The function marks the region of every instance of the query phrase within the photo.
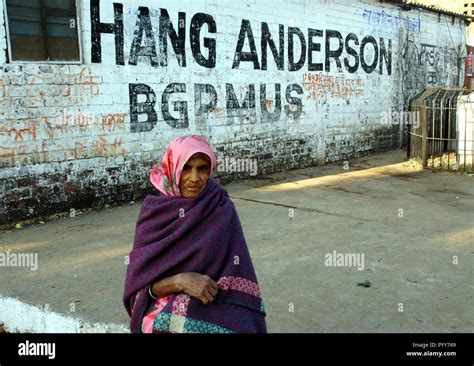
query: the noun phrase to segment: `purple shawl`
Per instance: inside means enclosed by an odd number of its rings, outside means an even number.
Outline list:
[[[133,333],[140,333],[143,316],[153,300],[148,294],[148,286],[157,280],[183,272],[196,272],[207,275],[217,282],[219,291],[213,304],[233,304],[237,310],[250,312],[263,318],[265,314],[259,287],[254,269],[236,210],[226,191],[214,179],[210,178],[204,190],[196,197],[192,199],[177,196],[149,195],[144,199],[136,225],[134,245],[130,254],[123,299],[126,310],[131,318],[129,330]],[[236,316],[235,314],[221,314],[213,317],[211,313],[212,305],[205,306],[198,300],[190,297],[183,293],[171,294],[169,305],[161,311],[170,315],[177,314],[201,323],[214,324],[219,327],[222,323],[229,324],[222,318]],[[253,316],[243,318],[250,322]]]

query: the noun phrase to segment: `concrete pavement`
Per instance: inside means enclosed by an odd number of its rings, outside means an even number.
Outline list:
[[[268,315],[269,332],[474,332],[474,176],[423,171],[406,160],[404,151],[397,150],[350,161],[346,171],[342,162],[240,181],[225,186],[236,205],[259,279]],[[128,318],[121,302],[126,265],[124,260],[131,248],[140,202],[81,214],[46,223],[0,231],[0,252],[38,253],[38,270],[25,267],[0,267],[0,321],[7,331],[60,332],[127,332]]]

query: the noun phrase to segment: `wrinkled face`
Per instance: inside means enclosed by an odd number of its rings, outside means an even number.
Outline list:
[[[206,187],[210,174],[210,164],[205,158],[201,157],[191,157],[184,166],[180,178],[179,187],[182,196],[188,198],[192,198],[197,196]]]

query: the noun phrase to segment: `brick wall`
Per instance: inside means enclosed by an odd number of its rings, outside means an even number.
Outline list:
[[[258,175],[346,159],[399,146],[403,125],[382,117],[392,110],[403,111],[411,98],[429,85],[458,86],[461,61],[465,49],[465,24],[459,19],[416,9],[405,11],[391,4],[365,0],[352,2],[316,0],[255,1],[238,2],[225,0],[162,1],[152,8],[148,2],[131,0],[114,1],[77,0],[82,62],[61,64],[6,62],[6,40],[3,13],[0,17],[0,85],[2,96],[0,109],[0,225],[62,212],[132,200],[152,191],[148,178],[152,165],[159,160],[168,142],[175,136],[196,133],[210,140],[218,158],[257,159]],[[223,182],[251,174],[247,172],[220,171],[217,176]]]

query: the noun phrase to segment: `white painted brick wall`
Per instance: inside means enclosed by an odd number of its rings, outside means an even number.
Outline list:
[[[230,156],[259,158],[259,168],[269,172],[350,158],[369,151],[397,146],[397,126],[391,130],[381,123],[381,115],[391,108],[402,110],[410,98],[427,86],[429,81],[446,86],[459,86],[459,72],[451,61],[465,54],[465,27],[461,20],[433,13],[418,10],[404,11],[393,5],[372,0],[358,1],[293,0],[289,1],[251,1],[239,2],[224,0],[163,1],[151,6],[145,1],[131,0],[115,1],[123,4],[125,65],[115,65],[115,39],[113,34],[102,34],[102,63],[91,63],[91,35],[90,0],[77,0],[83,64],[48,65],[44,63],[5,62],[6,39],[3,16],[0,18],[0,66],[4,66],[0,84],[2,95],[0,107],[0,180],[6,182],[0,190],[0,224],[10,217],[21,217],[25,207],[15,207],[7,196],[8,187],[18,188],[14,182],[26,178],[34,178],[36,186],[48,191],[55,183],[62,187],[66,182],[52,182],[49,177],[65,171],[76,176],[81,185],[95,187],[104,176],[104,167],[121,166],[127,161],[136,163],[134,171],[121,174],[116,179],[125,184],[140,179],[144,182],[151,167],[143,164],[159,160],[169,140],[179,135],[198,133],[210,140],[219,157]],[[303,112],[297,122],[287,118],[284,111],[286,103],[285,92],[287,85],[295,83],[303,86],[304,75],[308,73],[308,57],[303,68],[295,72],[288,72],[287,27],[299,27],[307,39],[307,28],[340,31],[344,41],[348,33],[356,34],[360,42],[364,36],[373,35],[379,44],[380,36],[392,42],[392,74],[388,75],[384,63],[384,72],[367,74],[361,67],[352,75],[343,67],[339,73],[334,60],[330,60],[331,72],[312,72],[313,78],[318,74],[360,82],[358,96],[337,96],[337,86],[327,87],[326,94],[312,95],[304,87]],[[186,53],[187,67],[180,67],[168,40],[168,67],[152,67],[140,57],[136,66],[128,64],[139,6],[149,6],[151,12],[166,8],[176,30],[179,10],[186,13]],[[261,22],[266,22],[278,48],[278,25],[285,26],[285,70],[278,70],[271,52],[268,48],[268,70],[254,70],[252,62],[241,62],[239,69],[231,69],[242,19],[250,20],[260,63]],[[198,12],[209,14],[216,20],[217,35],[208,34],[205,24],[202,35],[217,39],[216,67],[212,69],[203,68],[194,61],[190,46],[190,20]],[[157,123],[152,131],[131,133],[129,83],[145,83],[156,92]],[[162,119],[161,98],[166,85],[176,82],[186,83],[187,93],[171,96],[171,100],[188,102],[189,128],[177,129],[171,127]],[[240,102],[250,83],[255,84],[257,122],[236,119],[228,120],[226,108],[226,83],[231,83]],[[206,116],[195,117],[194,83],[208,83],[215,87],[218,97],[216,110]],[[274,99],[274,83],[281,83],[282,111],[280,119],[273,122],[261,121],[260,83],[267,85],[267,99]],[[453,49],[457,56],[439,59],[431,66],[424,43],[436,46],[438,50]],[[113,23],[113,2],[101,0],[100,22]],[[301,140],[300,153],[292,154],[292,148],[276,151],[272,143]],[[404,17],[420,24],[419,31],[411,29],[403,22],[399,25],[394,24],[395,17]],[[321,52],[314,52],[314,62],[324,62],[325,44],[324,37],[314,39],[321,43]],[[42,200],[32,192],[35,199],[25,203],[36,211]],[[282,156],[291,157],[293,164],[281,164]],[[151,16],[154,30],[158,31],[158,17]],[[67,202],[71,197],[61,190],[63,202]],[[421,66],[414,59],[424,52]],[[81,174],[91,168],[93,173],[86,177]],[[374,56],[368,45],[367,60]],[[316,86],[313,91],[321,93],[322,86]],[[118,197],[109,190],[110,200]],[[247,40],[242,51],[249,51]],[[429,78],[429,72],[433,72],[437,79]],[[4,8],[4,0],[0,0],[0,8]],[[433,58],[442,51],[433,51]],[[261,158],[271,153],[273,158]],[[341,60],[348,55],[344,50]]]

